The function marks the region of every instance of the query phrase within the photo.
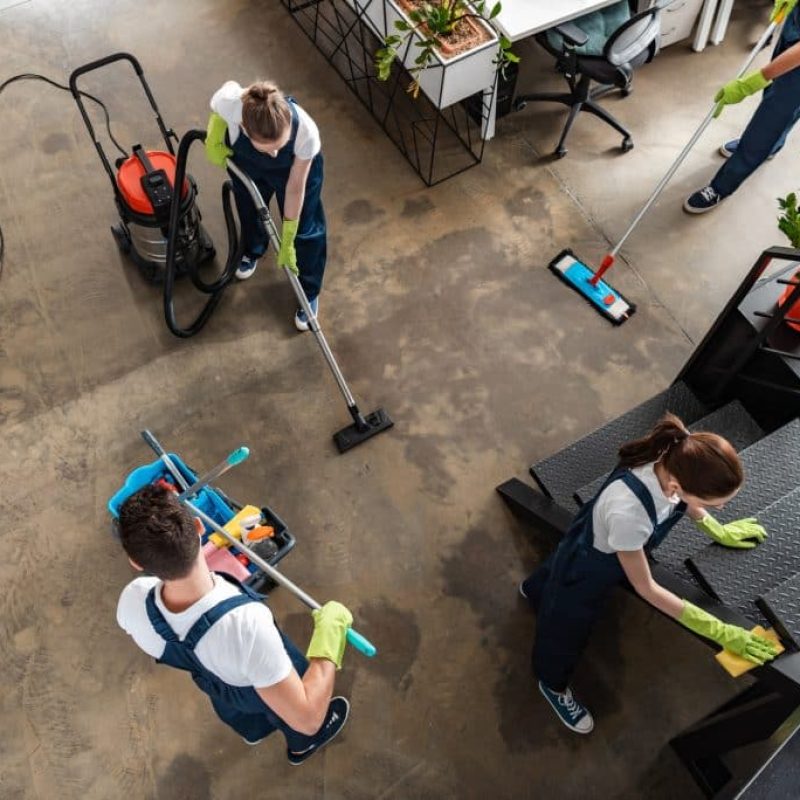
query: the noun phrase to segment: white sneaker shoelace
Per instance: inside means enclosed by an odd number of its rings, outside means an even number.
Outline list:
[[[703,199],[708,202],[713,202],[717,200],[719,196],[713,188],[713,187],[709,185],[701,190],[700,194]]]
[[[583,710],[575,701],[570,689],[559,695],[558,701],[560,705],[564,707],[570,715],[573,721],[577,721]]]

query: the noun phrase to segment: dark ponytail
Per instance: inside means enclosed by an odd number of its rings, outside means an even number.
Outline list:
[[[620,466],[630,468],[660,460],[664,467],[678,482],[684,491],[702,499],[710,500],[728,496],[741,486],[744,476],[740,460],[733,446],[724,438],[716,434],[704,432],[690,433],[677,416],[667,413],[656,425],[647,436],[624,445],[619,449]]]

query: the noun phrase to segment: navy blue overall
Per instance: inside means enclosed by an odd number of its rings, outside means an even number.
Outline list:
[[[770,156],[778,152],[783,146],[790,131],[800,117],[800,68],[795,68],[772,82],[763,92],[762,99],[740,139],[736,150],[720,169],[710,183],[718,194],[724,197],[731,194]],[[800,6],[796,6],[787,19],[773,54],[773,59],[800,40]]]
[[[210,697],[213,707],[220,718],[248,741],[253,742],[263,738],[277,729],[283,732],[290,750],[302,751],[315,742],[315,738],[298,733],[291,728],[267,706],[252,686],[233,686],[227,684],[203,666],[195,654],[195,647],[215,622],[232,610],[249,602],[261,602],[263,597],[224,573],[214,573],[236,585],[242,593],[226,599],[204,613],[194,624],[184,638],[180,640],[159,609],[155,600],[155,586],[149,591],[146,601],[147,613],[153,628],[165,641],[164,652],[157,662],[190,672],[196,685]],[[308,662],[287,637],[279,631],[285,647],[297,672],[302,676],[307,668]]]
[[[628,468],[616,468],[596,496],[581,508],[556,550],[522,585],[529,602],[538,612],[532,659],[534,674],[550,689],[561,692],[568,686],[571,676],[588,640],[593,624],[602,612],[607,598],[613,587],[625,581],[625,574],[616,553],[605,553],[594,548],[593,509],[602,491],[614,481],[621,480],[628,486],[643,506],[653,526],[653,531],[644,549],[648,553],[660,543],[685,512],[686,506],[681,502],[663,522],[658,523],[653,498],[646,486]]]
[[[323,159],[321,151],[313,159],[306,182],[304,202],[301,211],[295,243],[300,282],[309,301],[314,300],[320,293],[325,269],[327,249],[326,224],[321,197],[323,178]],[[266,203],[275,195],[282,217],[284,213],[285,194],[290,172],[295,156],[294,151],[298,125],[298,115],[294,98],[287,97],[292,116],[290,138],[274,157],[258,151],[242,129],[233,147],[234,161],[257,185]],[[255,259],[265,254],[269,241],[258,220],[251,196],[240,182],[233,178],[234,194],[240,219],[244,255]]]

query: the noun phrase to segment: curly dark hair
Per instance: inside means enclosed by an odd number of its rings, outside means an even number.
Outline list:
[[[159,486],[149,485],[132,494],[120,507],[119,527],[122,546],[129,557],[146,571],[165,581],[185,577],[195,563],[200,546],[200,541],[193,517],[178,500],[174,492]]]

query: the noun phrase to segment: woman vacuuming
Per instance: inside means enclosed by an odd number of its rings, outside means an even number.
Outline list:
[[[667,414],[646,437],[623,445],[619,451],[619,463],[595,498],[582,507],[554,554],[520,585],[520,592],[538,612],[532,664],[541,692],[566,726],[577,733],[588,733],[594,728],[591,713],[574,698],[569,682],[587,642],[593,623],[599,617],[612,588],[627,579],[642,598],[692,631],[759,665],[775,657],[776,651],[772,643],[744,629],[723,622],[656,583],[649,568],[648,553],[659,544],[686,512],[700,531],[723,546],[750,549],[766,538],[766,531],[752,518],[721,525],[705,509],[720,508],[737,494],[743,482],[743,470],[735,449],[727,440],[713,433],[690,433],[676,416]]]
[[[326,223],[321,197],[323,178],[323,162],[319,132],[314,120],[290,97],[286,97],[271,81],[261,81],[244,88],[234,81],[228,81],[212,96],[205,146],[210,163],[225,168],[229,156],[256,183],[266,203],[275,195],[283,220],[280,251],[277,255],[277,264],[297,273],[314,315],[318,314],[319,298],[326,262]],[[243,257],[235,276],[241,280],[251,277],[268,245],[267,235],[261,228],[251,196],[240,182],[234,178],[234,191],[241,227]],[[298,309],[293,319],[299,331],[309,330],[309,324],[303,309]]]

